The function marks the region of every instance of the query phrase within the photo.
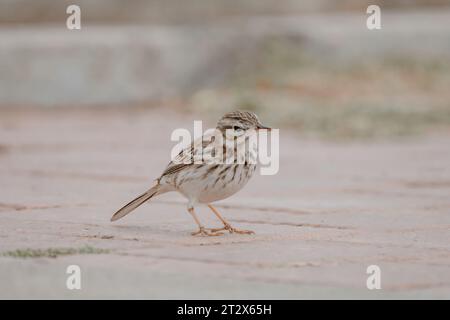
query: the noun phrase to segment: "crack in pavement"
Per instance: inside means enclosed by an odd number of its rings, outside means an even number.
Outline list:
[[[17,174],[30,174],[34,176],[52,177],[65,178],[88,179],[89,180],[107,182],[137,182],[148,181],[149,179],[141,177],[136,176],[118,175],[91,173],[75,172],[66,172],[58,171],[42,170],[35,169],[31,170],[15,170],[14,172]]]
[[[11,203],[0,203],[0,211],[12,210],[19,211],[34,210],[51,209],[62,208],[81,207],[85,207],[90,205],[88,204],[82,203],[71,205],[53,204],[55,205],[26,205]]]
[[[356,227],[342,226],[336,226],[323,224],[301,223],[279,222],[271,222],[259,220],[234,219],[230,219],[230,221],[242,223],[255,224],[261,224],[272,225],[276,226],[277,225],[284,226],[301,227],[322,228],[330,229],[345,230],[353,230],[357,229]]]

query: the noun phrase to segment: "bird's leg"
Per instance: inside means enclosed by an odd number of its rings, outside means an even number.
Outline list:
[[[249,230],[240,230],[233,227],[226,221],[212,205],[208,204],[208,206],[221,221],[223,223],[224,227],[216,229],[209,229],[213,232],[217,232],[222,230],[226,230],[230,232],[230,233],[247,234],[253,234],[256,232]]]
[[[211,230],[208,230],[203,227],[196,215],[193,208],[188,208],[189,213],[191,214],[197,224],[199,228],[199,230],[191,233],[194,237],[196,235],[207,236],[218,236],[223,234],[224,233],[215,231]]]

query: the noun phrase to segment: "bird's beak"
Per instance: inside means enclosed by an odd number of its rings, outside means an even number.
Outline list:
[[[258,130],[264,129],[270,131],[272,130],[272,128],[264,126],[265,125],[259,125],[257,129]]]

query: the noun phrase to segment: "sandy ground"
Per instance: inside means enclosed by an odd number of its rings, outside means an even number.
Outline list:
[[[116,209],[148,187],[168,162],[173,144],[169,138],[173,129],[180,127],[192,128],[193,115],[176,115],[167,111],[66,111],[45,110],[25,112],[2,110],[0,115],[0,253],[0,298],[347,298],[450,298],[450,164],[449,134],[382,142],[328,143],[301,139],[294,133],[281,130],[281,166],[276,176],[257,176],[238,195],[217,204],[219,209],[235,226],[256,231],[254,236],[229,234],[213,238],[191,237],[195,224],[185,209],[183,197],[169,193],[143,206],[125,219],[113,224],[108,219]],[[14,258],[6,252],[20,249],[81,248],[87,245],[100,249],[109,249],[108,253],[67,255],[58,257]],[[66,267],[72,264],[80,265],[82,272],[82,290],[66,289]],[[366,269],[371,263],[381,267],[381,290],[368,290]],[[206,207],[198,207],[200,218],[209,226],[220,226]]]

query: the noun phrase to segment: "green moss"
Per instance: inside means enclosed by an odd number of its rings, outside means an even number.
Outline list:
[[[38,258],[40,257],[55,258],[59,256],[73,255],[86,254],[100,254],[109,253],[110,250],[91,247],[89,246],[78,248],[58,248],[36,249],[32,249],[28,248],[24,249],[17,249],[13,251],[8,251],[1,254],[3,256],[19,258]]]

